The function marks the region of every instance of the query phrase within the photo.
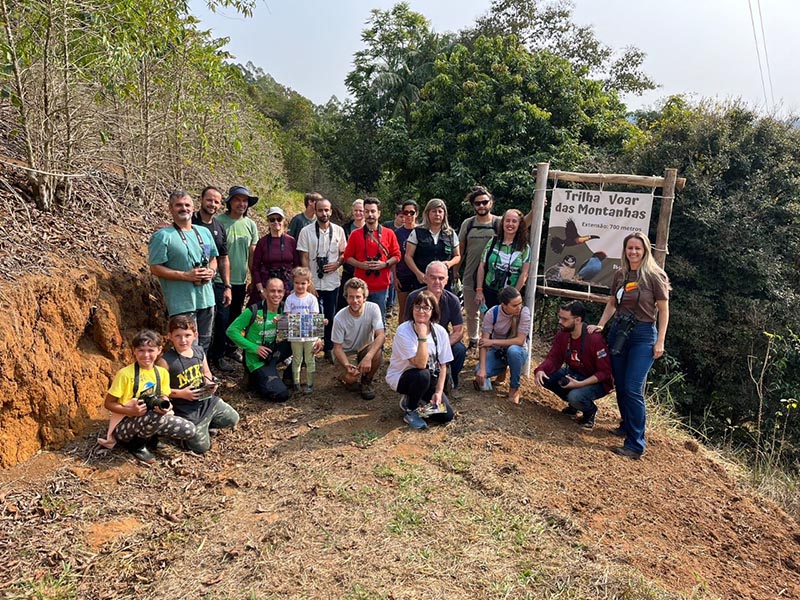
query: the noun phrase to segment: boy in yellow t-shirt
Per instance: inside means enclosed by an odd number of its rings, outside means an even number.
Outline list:
[[[115,440],[124,444],[134,457],[146,463],[152,463],[156,460],[147,445],[148,440],[157,441],[155,437],[159,435],[184,440],[191,439],[196,433],[194,424],[183,418],[174,415],[168,396],[171,392],[169,374],[166,370],[154,364],[162,348],[161,336],[152,330],[142,330],[133,338],[132,345],[136,362],[119,370],[105,398],[104,406],[112,413],[107,440],[100,440],[103,445],[112,448]]]

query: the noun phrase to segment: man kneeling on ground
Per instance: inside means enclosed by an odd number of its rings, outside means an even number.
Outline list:
[[[372,400],[375,396],[372,386],[373,379],[383,362],[382,348],[385,342],[385,333],[383,319],[379,305],[366,301],[369,291],[365,281],[354,276],[345,285],[344,293],[348,306],[342,309],[335,315],[332,333],[335,360],[342,368],[342,382],[353,389],[360,381],[360,396],[365,400]]]
[[[193,319],[184,315],[178,315],[171,318],[168,325],[169,335],[173,348],[169,350],[157,361],[157,365],[167,369],[169,373],[171,393],[169,395],[175,414],[195,424],[196,435],[185,442],[188,449],[199,454],[207,452],[211,446],[210,431],[225,428],[231,428],[239,422],[239,416],[236,410],[216,395],[218,384],[210,371],[205,352],[197,343],[197,329]]]
[[[607,345],[603,337],[598,333],[589,334],[586,330],[584,305],[578,300],[563,305],[559,311],[558,319],[560,329],[545,360],[535,370],[535,380],[537,384],[552,391],[569,405],[562,410],[565,414],[572,415],[583,412],[579,422],[586,430],[594,427],[597,410],[595,401],[609,393],[613,388],[610,359]]]

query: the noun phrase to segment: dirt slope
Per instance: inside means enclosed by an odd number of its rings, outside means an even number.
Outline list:
[[[212,452],[199,458],[169,446],[162,450],[159,465],[149,468],[134,463],[121,453],[98,452],[87,438],[59,453],[47,453],[0,475],[0,589],[12,598],[49,588],[52,598],[377,598],[800,598],[800,526],[775,506],[755,496],[697,445],[652,432],[647,456],[638,464],[615,456],[608,449],[618,442],[606,432],[614,423],[610,400],[606,400],[596,430],[587,434],[561,413],[558,402],[527,386],[523,405],[513,406],[493,394],[465,393],[456,403],[458,416],[450,426],[416,433],[401,424],[395,396],[384,387],[372,403],[349,397],[331,382],[332,367],[322,365],[313,397],[295,397],[285,406],[268,405],[237,392],[231,380],[226,395],[243,413],[240,427],[217,437]]]

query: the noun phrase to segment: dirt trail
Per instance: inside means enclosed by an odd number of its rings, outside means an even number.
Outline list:
[[[0,475],[0,589],[9,596],[46,585],[73,590],[76,598],[541,598],[560,597],[593,598],[800,598],[800,526],[779,509],[748,491],[710,455],[693,443],[651,432],[647,455],[638,463],[617,457],[608,450],[619,442],[607,432],[615,423],[610,399],[605,400],[594,432],[585,432],[560,412],[559,400],[524,385],[524,404],[515,407],[493,393],[466,392],[455,403],[458,417],[448,427],[412,432],[401,422],[395,396],[383,385],[372,403],[348,396],[331,380],[332,367],[321,364],[312,397],[298,396],[283,406],[268,405],[235,390],[231,380],[225,394],[244,416],[236,432],[222,432],[210,453],[200,458],[167,445],[155,467],[140,466],[120,452],[97,452],[89,440],[103,428],[98,420],[91,435],[62,452],[43,454]]]

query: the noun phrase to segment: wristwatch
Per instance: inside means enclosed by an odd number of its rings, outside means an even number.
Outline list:
[[[224,286],[226,289],[232,289],[232,285],[228,283],[224,284]]]

